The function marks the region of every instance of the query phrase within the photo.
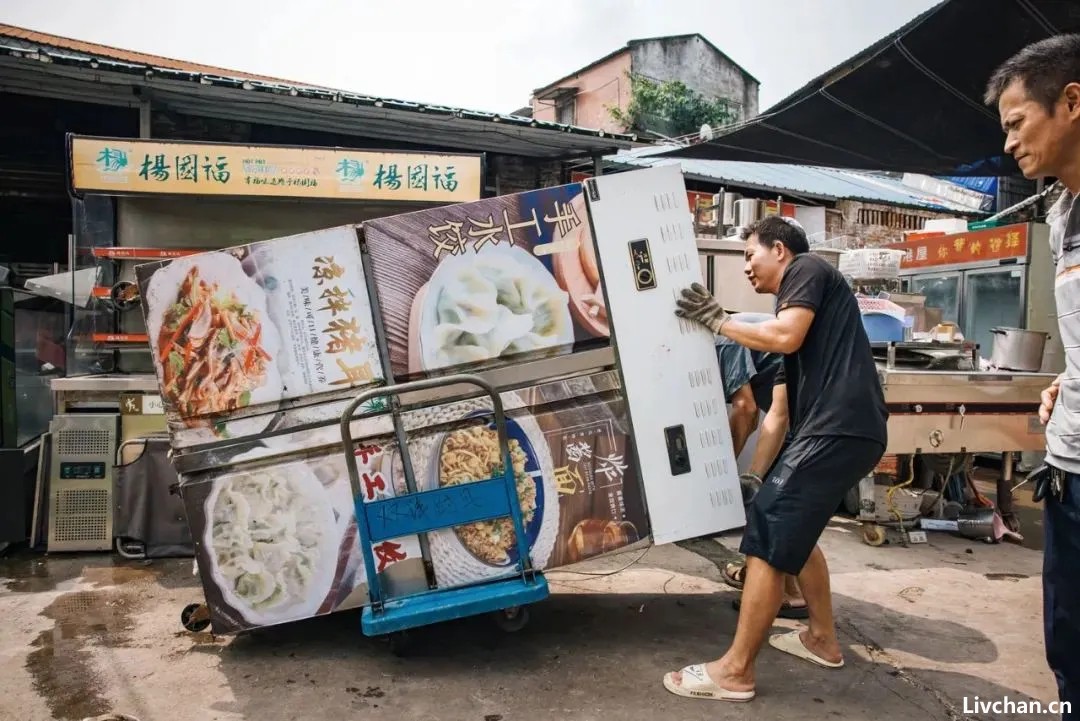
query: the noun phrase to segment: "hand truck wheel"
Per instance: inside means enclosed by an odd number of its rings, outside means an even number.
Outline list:
[[[864,542],[871,546],[877,547],[883,545],[886,539],[886,529],[880,525],[871,523],[863,524],[862,534]]]
[[[181,614],[181,622],[184,628],[192,632],[197,633],[203,631],[210,626],[210,622],[209,611],[205,604],[194,603],[189,605],[184,608]]]
[[[413,635],[406,631],[400,631],[389,634],[387,638],[391,653],[395,656],[402,658],[406,657],[410,654],[413,647]]]
[[[494,613],[493,617],[496,624],[503,632],[512,633],[522,630],[528,623],[530,619],[529,611],[527,607],[522,606],[508,608]]]

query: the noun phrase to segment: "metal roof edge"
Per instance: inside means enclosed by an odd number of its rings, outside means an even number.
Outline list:
[[[794,164],[770,163],[751,163],[747,161],[721,161],[697,159],[684,159],[663,154],[670,146],[659,145],[654,147],[636,148],[625,152],[604,157],[605,164],[627,169],[679,163],[686,177],[700,182],[733,184],[748,189],[767,192],[786,192],[810,199],[834,202],[840,200],[849,200],[919,210],[933,210],[946,213],[974,215],[987,215],[983,211],[952,204],[947,200],[906,187],[887,179],[873,177],[855,170]],[[842,183],[851,187],[851,191],[838,195],[812,189],[774,185],[769,186],[739,178],[693,172],[683,160],[691,162],[690,168],[700,163],[706,168],[713,164],[737,163],[741,165],[758,165],[768,169],[782,168],[788,171],[803,172],[810,178],[815,174],[826,175],[835,183]],[[865,193],[871,187],[879,188],[881,193],[896,196],[892,198],[874,197]]]
[[[0,35],[0,53],[11,57],[96,70],[104,67],[119,73],[146,76],[156,74],[195,83],[234,87],[252,91],[282,94],[309,99],[332,100],[360,105],[423,113],[441,114],[476,120],[489,120],[519,127],[610,140],[616,147],[637,142],[637,134],[618,133],[520,116],[371,96],[342,90],[257,80],[249,77],[234,77],[130,62],[113,58],[93,56],[82,52],[61,48],[56,48],[14,37]],[[23,47],[9,41],[5,42],[7,38],[32,47]]]

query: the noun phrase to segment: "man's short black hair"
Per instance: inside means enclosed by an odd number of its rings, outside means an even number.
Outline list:
[[[1072,82],[1080,82],[1080,34],[1067,34],[1051,37],[1027,46],[999,66],[988,82],[984,100],[988,106],[996,106],[1005,89],[1015,80],[1020,80],[1031,98],[1042,105],[1051,116],[1054,112],[1055,106],[1065,86]]]
[[[772,248],[778,243],[782,243],[793,255],[797,255],[809,252],[810,248],[806,234],[802,229],[777,216],[767,216],[744,228],[740,234],[740,238],[745,241],[756,234],[759,244]]]

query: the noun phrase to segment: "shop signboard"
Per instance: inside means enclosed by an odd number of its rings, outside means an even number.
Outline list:
[[[479,199],[482,190],[483,156],[309,147],[272,146],[69,136],[68,146],[71,189],[76,193],[239,196],[406,202],[457,203]]]
[[[577,349],[607,345],[610,332],[594,243],[582,185],[572,184],[371,220],[363,224],[363,232],[387,336],[392,373],[398,382],[449,370],[462,371],[570,353]]]
[[[906,253],[901,259],[901,270],[938,267],[960,264],[1026,258],[1028,251],[1028,227],[1025,223],[1007,226],[994,227],[962,233],[929,237],[886,245],[891,249],[902,250]]]

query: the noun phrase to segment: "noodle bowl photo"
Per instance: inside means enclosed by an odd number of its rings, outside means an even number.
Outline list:
[[[445,487],[500,477],[505,470],[500,454],[497,431],[489,425],[476,425],[469,428],[450,433],[443,439],[438,456],[438,487]],[[538,534],[543,513],[543,489],[534,476],[537,468],[530,442],[513,420],[507,418],[507,426],[511,463],[526,536],[526,545],[531,549]],[[507,566],[517,561],[517,540],[511,517],[502,517],[456,527],[453,531],[464,548],[479,561],[490,566]]]
[[[203,417],[280,399],[282,387],[276,356],[280,342],[277,330],[269,320],[262,289],[244,273],[238,260],[227,254],[215,253],[193,261],[176,261],[157,271],[151,280],[148,297],[148,331],[159,370],[164,399],[179,415],[189,421]]]

